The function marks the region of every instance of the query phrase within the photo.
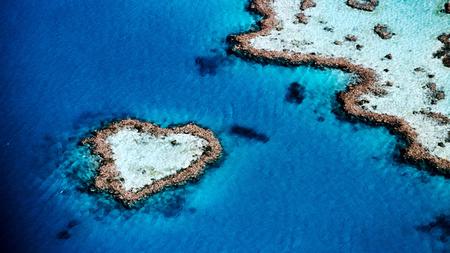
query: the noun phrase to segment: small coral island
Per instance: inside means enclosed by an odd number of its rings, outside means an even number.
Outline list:
[[[167,128],[162,128],[151,123],[132,119],[127,119],[110,123],[106,128],[95,131],[92,136],[82,140],[82,144],[89,146],[93,154],[99,156],[101,160],[94,183],[95,188],[102,191],[107,191],[127,206],[131,206],[146,197],[161,191],[166,187],[179,185],[202,174],[206,166],[217,160],[221,156],[222,148],[218,140],[210,130],[202,128],[192,123],[186,125]]]

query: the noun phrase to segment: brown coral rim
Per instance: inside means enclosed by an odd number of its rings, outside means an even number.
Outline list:
[[[111,123],[104,128],[93,132],[92,136],[82,140],[82,144],[90,147],[91,153],[100,157],[100,165],[97,170],[97,174],[94,180],[94,187],[101,191],[105,191],[111,194],[127,206],[131,206],[137,202],[164,189],[164,188],[183,184],[192,179],[199,177],[203,172],[206,166],[214,162],[220,158],[222,152],[222,148],[219,141],[210,130],[200,127],[195,124],[191,123],[181,126],[166,128],[162,128],[152,123],[131,119],[126,119]],[[106,139],[123,128],[135,129],[142,133],[148,133],[157,136],[163,136],[182,133],[189,134],[205,139],[208,143],[202,155],[196,160],[191,163],[189,167],[180,170],[175,174],[159,179],[137,191],[126,191],[120,179],[120,175],[113,159],[113,154],[109,144]]]
[[[374,70],[363,66],[351,63],[348,59],[319,56],[315,54],[309,54],[286,52],[276,52],[256,49],[251,45],[250,40],[258,36],[263,36],[268,34],[276,26],[277,22],[275,15],[270,5],[271,0],[253,0],[250,4],[250,10],[262,15],[263,19],[258,23],[260,30],[253,32],[248,32],[241,34],[229,36],[230,49],[234,53],[243,58],[266,64],[272,64],[286,66],[292,66],[309,65],[321,68],[323,67],[340,69],[345,72],[354,73],[358,78],[354,83],[350,83],[345,90],[337,94],[337,99],[346,115],[350,119],[354,119],[371,124],[381,125],[386,127],[406,141],[407,147],[403,150],[402,155],[404,159],[417,165],[446,176],[450,176],[450,161],[440,158],[429,153],[417,140],[417,134],[409,124],[404,120],[395,116],[370,112],[363,109],[358,103],[360,96],[366,93],[379,93],[380,91],[375,87],[376,75]],[[378,1],[370,1],[373,3]]]

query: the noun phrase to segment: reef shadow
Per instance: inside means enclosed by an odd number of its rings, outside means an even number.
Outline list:
[[[254,140],[265,143],[269,141],[269,137],[267,135],[260,133],[257,132],[251,128],[246,127],[239,125],[233,125],[230,129],[230,133],[234,135],[248,139]]]

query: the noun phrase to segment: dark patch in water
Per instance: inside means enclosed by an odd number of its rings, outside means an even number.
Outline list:
[[[303,102],[305,95],[305,88],[298,83],[296,82],[292,82],[294,83],[291,83],[288,89],[288,91],[286,95],[285,100],[290,103],[300,104]]]
[[[406,146],[405,143],[397,143],[395,146],[395,148],[393,154],[393,158],[394,164],[399,165],[405,162],[404,158],[403,158],[401,150],[404,150]]]
[[[158,199],[153,203],[155,210],[159,212],[165,217],[169,218],[178,216],[182,211],[186,201],[186,200],[183,193],[182,195],[179,191],[167,191],[169,192],[164,192],[160,194]]]
[[[79,220],[74,219],[70,220],[67,224],[67,228],[73,228],[80,224],[80,222],[78,221]]]
[[[67,144],[67,139],[63,138],[58,139],[50,133],[46,133],[41,138],[38,143],[32,144],[33,151],[32,155],[33,163],[39,171],[36,175],[44,180],[54,171],[54,168],[64,161],[63,158],[64,149]],[[45,150],[45,152],[42,151]]]
[[[372,156],[371,159],[376,161],[380,161],[382,159],[380,157],[376,156]]]
[[[80,224],[79,220],[73,219],[67,222],[66,229],[63,229],[57,233],[57,238],[60,240],[68,240],[71,236],[70,230]]]
[[[73,163],[68,164],[68,168],[65,173],[66,177],[73,181],[73,185],[76,190],[81,193],[90,193],[95,192],[93,187],[93,183],[94,177],[96,173],[96,166],[94,166],[88,161],[80,161],[75,165],[71,164]]]
[[[320,115],[317,119],[318,122],[324,122],[325,121],[325,117],[321,116]]]
[[[210,51],[216,54],[215,55],[207,56],[199,56],[195,58],[195,63],[201,76],[211,75],[215,75],[217,72],[218,68],[226,64],[230,63],[230,59],[224,54],[219,53],[218,50],[214,49]]]
[[[417,230],[425,233],[429,233],[433,235],[437,235],[440,242],[447,243],[450,236],[450,215],[446,215],[442,214],[438,216],[433,220],[433,221],[427,224],[418,226]]]
[[[421,182],[422,183],[426,184],[430,182],[431,181],[429,176],[425,174],[421,174],[419,177],[419,178]]]
[[[70,238],[71,236],[69,232],[69,231],[64,229],[57,233],[57,238],[60,240],[66,240]]]
[[[117,208],[118,209],[125,210],[126,208],[119,202],[114,199],[106,193],[101,193],[102,196],[99,197],[97,201],[95,209],[95,214],[100,217],[108,216],[113,210]],[[106,198],[102,198],[103,195]]]
[[[269,142],[269,137],[264,134],[259,133],[254,130],[253,129],[237,125],[233,125],[230,132],[235,135],[236,135],[249,139],[251,139],[266,143],[268,140]]]

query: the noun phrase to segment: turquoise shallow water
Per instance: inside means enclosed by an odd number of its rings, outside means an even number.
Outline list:
[[[442,252],[449,251],[448,218],[435,223],[437,217],[450,215],[450,184],[442,177],[431,175],[395,161],[397,141],[386,130],[338,120],[332,112],[335,92],[344,88],[349,77],[339,71],[319,70],[305,67],[294,69],[254,64],[226,54],[226,35],[248,30],[257,19],[245,11],[246,0],[193,1],[48,1],[2,1],[1,16],[1,78],[0,109],[3,119],[0,129],[0,147],[2,204],[1,215],[3,247],[20,252]],[[106,196],[88,193],[85,186],[95,167],[95,162],[77,142],[105,121],[128,116],[149,120],[164,126],[194,121],[217,132],[225,151],[224,158],[197,182],[153,196],[140,209],[126,210]],[[268,136],[269,141],[264,143],[230,134],[230,128],[237,123]],[[305,99],[301,105],[286,103],[285,97],[289,84],[296,81],[305,86]]]

